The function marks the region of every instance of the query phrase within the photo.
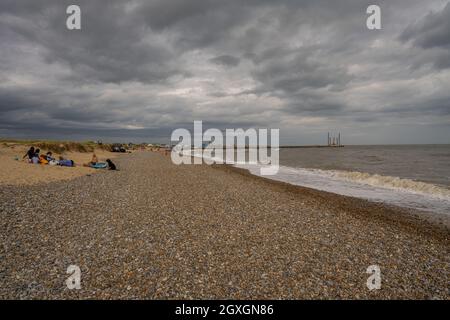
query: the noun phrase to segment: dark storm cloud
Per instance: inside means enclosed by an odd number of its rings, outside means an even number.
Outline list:
[[[69,65],[74,71],[74,78],[106,82],[119,82],[135,80],[152,83],[164,81],[171,76],[185,73],[171,63],[174,54],[169,48],[159,43],[144,40],[148,31],[142,21],[134,20],[135,14],[125,12],[125,2],[115,1],[104,2],[100,1],[80,1],[79,4],[82,9],[82,31],[70,31],[65,28],[65,9],[73,2],[65,1],[43,1],[38,8],[35,4],[28,11],[26,6],[12,5],[14,15],[8,15],[0,22],[4,33],[14,34],[33,45],[44,47],[43,58],[49,63],[57,62]]]
[[[434,66],[438,69],[450,68],[450,3],[449,3],[439,12],[434,12],[430,13],[418,21],[408,26],[400,36],[400,40],[406,42],[412,42],[413,45],[421,48],[433,50],[434,55],[429,55],[433,61]]]
[[[367,6],[373,1],[359,0],[279,0],[220,1],[210,0],[143,0],[75,1],[82,9],[82,31],[70,31],[65,28],[67,6],[75,2],[67,0],[22,1],[2,0],[0,6],[0,134],[13,135],[83,137],[106,137],[163,138],[170,135],[170,128],[188,126],[194,120],[204,120],[209,126],[226,127],[270,126],[296,130],[300,125],[313,126],[317,132],[331,124],[357,130],[360,122],[382,125],[408,121],[412,127],[426,121],[431,125],[448,121],[450,94],[446,88],[450,78],[450,5],[439,0],[427,1],[411,0],[377,1],[382,9],[382,31],[370,31],[365,27]]]
[[[423,48],[431,48],[440,47],[449,49],[450,45],[450,3],[448,3],[441,12],[430,13],[417,22],[407,27],[400,37],[400,39],[407,41],[413,41],[414,44]]]
[[[280,90],[286,93],[295,93],[304,88],[320,88],[330,86],[339,87],[343,86],[350,81],[351,77],[347,73],[345,68],[318,61],[314,61],[314,56],[306,54],[303,52],[295,52],[288,55],[280,55],[259,66],[253,73],[255,78],[266,85],[268,91]]]

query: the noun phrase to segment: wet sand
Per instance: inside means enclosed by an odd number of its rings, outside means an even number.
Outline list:
[[[99,174],[32,186],[0,186],[0,241],[0,298],[48,299],[52,298],[153,299],[197,298],[202,299],[394,299],[449,299],[449,230],[442,222],[423,219],[420,215],[384,205],[275,182],[252,176],[243,171],[224,166],[188,165],[174,166],[169,158],[157,153],[140,152],[117,159],[119,172],[104,171]],[[81,290],[68,290],[65,284],[67,267],[72,264],[79,265],[81,273]],[[366,286],[369,265],[378,265],[381,270],[381,289],[370,291]]]

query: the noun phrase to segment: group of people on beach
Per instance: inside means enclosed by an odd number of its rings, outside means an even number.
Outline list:
[[[68,159],[64,159],[61,155],[58,159],[54,158],[52,152],[50,151],[45,154],[40,154],[40,149],[32,146],[25,154],[22,159],[27,161],[33,164],[52,165],[56,165],[70,167],[75,167],[75,161]],[[106,160],[106,162],[99,162],[99,161],[95,153],[94,153],[90,162],[83,164],[83,166],[92,168],[101,169],[106,168],[110,170],[117,170],[115,164],[109,159]]]
[[[30,147],[30,148],[27,152],[23,157],[22,160],[26,159],[29,163],[36,164],[51,165],[55,165],[71,167],[75,166],[75,164],[73,160],[65,159],[61,156],[57,159],[52,156],[54,155],[50,151],[45,154],[40,154],[40,149],[38,148]]]

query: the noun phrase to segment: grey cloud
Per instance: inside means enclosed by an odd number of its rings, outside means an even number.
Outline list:
[[[411,42],[413,45],[424,49],[433,50],[433,56],[431,61],[433,64],[436,69],[441,69],[450,68],[450,2],[439,12],[431,12],[422,19],[410,25],[400,34],[399,39],[404,42]],[[431,60],[424,60],[422,64],[430,61]]]
[[[135,20],[136,13],[125,13],[127,3],[119,1],[102,2],[82,1],[78,3],[82,9],[82,31],[70,31],[65,28],[65,8],[72,2],[66,1],[49,1],[41,3],[40,7],[27,11],[28,7],[12,5],[14,9],[9,12],[5,10],[5,15],[10,14],[10,19],[6,18],[0,23],[4,33],[14,33],[26,41],[44,48],[44,58],[49,63],[57,62],[69,65],[74,70],[73,79],[119,83],[124,81],[161,82],[174,75],[186,75],[186,72],[173,63],[175,57],[170,47],[144,40],[148,31],[141,22]]]
[[[266,52],[263,59],[258,60],[258,64],[253,73],[254,77],[263,84],[264,89],[268,92],[274,92],[281,91],[283,95],[294,95],[304,88],[315,88],[317,89],[331,86],[335,89],[342,88],[351,80],[351,76],[347,74],[346,69],[326,62],[315,60],[312,50],[307,49],[294,52],[287,54],[274,54],[273,58],[268,58]]]
[[[418,22],[412,24],[406,28],[400,36],[400,39],[404,41],[412,41],[414,44],[423,48],[434,48],[438,47],[443,48],[450,48],[450,3],[448,3],[441,12],[430,13]]]
[[[240,61],[240,59],[236,57],[229,55],[222,55],[214,58],[210,59],[211,62],[216,64],[228,67],[235,67],[239,65]]]
[[[365,27],[366,9],[371,0],[349,0],[342,1],[322,0],[253,0],[245,1],[181,0],[77,1],[82,10],[82,31],[69,31],[65,28],[66,8],[73,1],[65,0],[24,1],[2,0],[0,7],[0,135],[49,135],[50,136],[127,138],[164,137],[174,128],[188,126],[195,120],[203,120],[209,125],[221,128],[259,126],[282,127],[307,117],[315,119],[317,128],[334,121],[358,131],[362,122],[375,126],[388,120],[393,123],[408,120],[411,127],[419,125],[423,116],[435,123],[448,121],[448,103],[450,95],[445,87],[449,80],[450,54],[450,3],[443,10],[439,0],[428,1],[412,0],[379,1],[383,15],[383,31],[370,31]]]

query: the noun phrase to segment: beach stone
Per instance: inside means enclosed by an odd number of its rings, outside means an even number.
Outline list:
[[[116,160],[120,172],[105,171],[69,180],[29,186],[0,186],[0,299],[283,299],[449,299],[449,231],[445,226],[431,223],[401,209],[271,181],[251,176],[244,171],[224,166],[189,165],[173,166],[169,157],[149,152],[136,152]],[[369,265],[380,265],[382,289],[370,291],[366,286]],[[81,290],[71,290],[66,287],[68,265],[78,265],[81,270]]]

